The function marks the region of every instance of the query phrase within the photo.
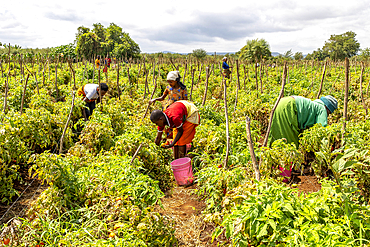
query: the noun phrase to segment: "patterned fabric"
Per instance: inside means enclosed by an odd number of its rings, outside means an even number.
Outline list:
[[[171,105],[175,102],[179,100],[186,100],[188,99],[187,94],[187,89],[180,89],[182,88],[175,89],[168,85],[165,90],[164,93],[165,96],[169,96],[168,97],[167,101],[164,101],[163,108],[163,110],[165,110]]]
[[[230,69],[224,69],[223,72],[224,77],[228,79],[230,79],[230,75],[231,73]]]
[[[100,65],[100,61],[101,60],[97,59],[95,61],[96,68],[98,69]]]

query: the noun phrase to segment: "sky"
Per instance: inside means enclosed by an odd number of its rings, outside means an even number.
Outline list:
[[[289,50],[306,54],[323,47],[332,34],[339,35],[351,30],[357,34],[356,38],[362,49],[370,46],[370,6],[369,1],[353,0],[339,0],[335,1],[321,0],[296,1],[284,0],[240,0],[226,1],[215,0],[211,1],[193,0],[180,1],[176,0],[123,0],[119,1],[113,0],[103,1],[91,0],[87,1],[83,0],[44,1],[38,0],[16,0],[8,1],[2,0],[0,4],[0,42],[20,45],[23,48],[45,48],[68,44],[74,42],[78,27],[82,26],[92,28],[94,23],[100,23],[107,28],[111,22],[121,27],[139,45],[142,52],[147,53],[166,51],[182,53],[190,53],[194,50],[201,48],[209,52],[237,52],[245,45],[247,40],[264,38],[269,44],[272,52],[284,53]]]

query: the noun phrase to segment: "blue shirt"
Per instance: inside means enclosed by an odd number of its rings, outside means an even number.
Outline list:
[[[222,65],[222,68],[225,69],[229,69],[229,65],[224,61]]]

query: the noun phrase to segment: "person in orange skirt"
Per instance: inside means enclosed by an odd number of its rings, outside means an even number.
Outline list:
[[[186,145],[192,142],[196,131],[195,132],[196,127],[200,124],[200,118],[199,111],[196,106],[192,103],[188,101],[184,100],[179,100],[172,104],[167,109],[163,111],[159,110],[155,110],[151,113],[150,120],[158,126],[158,132],[155,140],[155,144],[159,145],[162,139],[163,130],[164,130],[166,126],[173,129],[173,133],[174,139],[172,143],[168,145],[160,145],[164,148],[174,148],[174,159],[176,159],[184,157],[186,152]]]

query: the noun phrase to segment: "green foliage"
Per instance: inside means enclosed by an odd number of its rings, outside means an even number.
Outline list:
[[[140,49],[138,44],[133,41],[130,37],[128,33],[123,32],[122,28],[117,25],[113,23],[110,23],[110,26],[106,28],[100,23],[95,23],[97,24],[93,24],[94,27],[92,31],[88,28],[82,26],[78,28],[78,33],[76,34],[76,38],[77,44],[76,49],[76,53],[86,58],[90,58],[96,55],[100,55],[104,57],[110,54],[117,57],[137,57],[140,53]]]
[[[239,58],[241,59],[245,59],[251,62],[255,63],[257,62],[261,62],[261,59],[268,59],[272,56],[271,55],[270,47],[268,43],[265,39],[255,39],[251,40],[247,40],[247,44],[243,47],[241,49],[239,52]]]
[[[201,49],[196,49],[192,51],[192,55],[198,60],[202,60],[207,56],[207,52],[203,49],[199,48]]]
[[[352,31],[348,31],[344,33],[339,35],[331,35],[329,39],[322,48],[324,52],[325,52],[329,55],[331,59],[336,60],[344,60],[345,56],[349,58],[357,54],[360,48],[360,44],[359,43],[355,38],[356,34]]]
[[[56,47],[54,47],[50,49],[50,55],[54,57],[58,57],[59,56],[62,54],[67,58],[72,59],[76,58],[76,51],[75,53],[76,47],[74,46],[75,45],[71,43],[67,45],[63,45]]]
[[[369,209],[365,206],[359,205],[352,201],[355,196],[354,192],[341,193],[331,181],[324,181],[320,191],[308,194],[299,194],[297,190],[278,184],[270,179],[253,185],[247,184],[243,185],[230,192],[223,202],[224,209],[221,215],[224,215],[222,222],[213,235],[213,239],[223,233],[231,242],[232,246],[246,246],[250,245],[257,246],[356,246],[367,243],[370,236],[370,219],[365,212]]]

